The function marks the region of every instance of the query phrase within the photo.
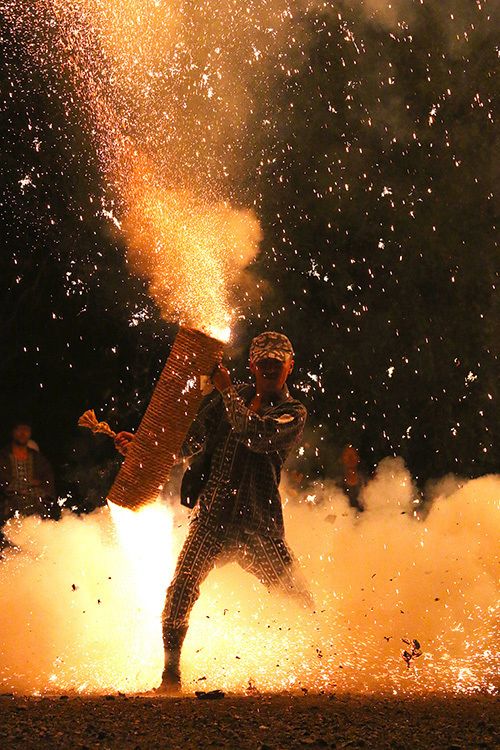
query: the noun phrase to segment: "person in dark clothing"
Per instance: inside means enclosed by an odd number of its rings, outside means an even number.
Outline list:
[[[198,499],[167,595],[163,615],[163,635],[165,654],[165,666],[158,692],[173,693],[180,691],[180,653],[187,632],[190,613],[200,593],[200,586],[220,558],[238,562],[242,568],[252,573],[270,590],[281,590],[307,607],[313,608],[313,600],[293,554],[285,539],[279,484],[283,463],[301,436],[306,417],[306,408],[288,392],[286,380],[294,365],[292,346],[287,337],[276,332],[266,332],[254,338],[250,350],[250,369],[255,379],[255,386],[233,385],[227,369],[220,365],[212,375],[212,383],[218,391],[205,398],[183,444],[182,457],[201,455],[209,466],[205,484]],[[133,436],[120,432],[114,442],[123,453]]]
[[[29,447],[32,430],[29,420],[22,420],[16,422],[13,427],[10,444],[0,451],[0,527],[17,512],[21,515],[39,515],[43,517],[56,517],[58,508],[55,498],[54,478],[50,463],[39,451]]]
[[[359,512],[363,511],[362,496],[363,490],[366,485],[366,475],[362,468],[358,451],[352,445],[348,444],[344,448],[340,456],[341,474],[341,486],[349,501],[350,506]]]

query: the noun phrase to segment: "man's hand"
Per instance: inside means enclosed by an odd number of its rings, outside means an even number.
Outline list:
[[[133,442],[134,438],[134,434],[124,431],[120,431],[114,439],[114,443],[116,448],[121,454],[125,456],[131,443]]]
[[[226,389],[232,385],[230,377],[229,372],[223,365],[219,364],[214,370],[211,375],[211,381],[214,386],[221,392]]]

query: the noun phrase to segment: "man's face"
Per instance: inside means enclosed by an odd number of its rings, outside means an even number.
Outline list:
[[[31,426],[23,424],[19,424],[14,427],[12,434],[12,438],[14,443],[20,446],[25,446],[29,441],[31,437]]]
[[[290,357],[284,362],[275,358],[262,358],[255,363],[250,360],[250,371],[254,374],[256,379],[257,391],[263,394],[275,394],[282,390],[288,376],[293,369],[294,361]]]

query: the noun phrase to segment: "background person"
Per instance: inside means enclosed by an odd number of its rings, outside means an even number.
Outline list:
[[[39,451],[29,447],[32,431],[31,420],[23,418],[16,421],[13,426],[10,443],[0,451],[0,527],[17,512],[21,515],[38,515],[44,518],[58,516],[59,510],[56,500],[53,471],[49,462]]]
[[[366,475],[361,466],[359,454],[356,448],[348,443],[341,452],[339,461],[341,468],[341,485],[342,489],[347,496],[350,506],[358,511],[363,511],[362,496],[362,492],[367,482]]]

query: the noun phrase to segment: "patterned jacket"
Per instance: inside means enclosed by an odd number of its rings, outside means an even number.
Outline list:
[[[254,386],[230,386],[221,394],[214,392],[204,400],[184,442],[181,456],[188,457],[200,452],[211,453],[210,469],[207,483],[200,497],[194,516],[200,522],[221,533],[230,534],[232,529],[263,533],[278,537],[284,534],[281,499],[278,488],[283,464],[296,443],[300,440],[307,413],[305,407],[291,396],[286,386],[270,403],[256,413],[247,408],[255,394]]]
[[[53,472],[48,460],[38,451],[28,448],[26,491],[20,492],[14,489],[15,477],[15,460],[10,446],[0,450],[0,527],[18,511],[22,516],[35,514],[45,517],[56,517],[58,508],[55,502],[56,493],[55,493]],[[35,488],[30,484],[32,479],[39,483]]]

